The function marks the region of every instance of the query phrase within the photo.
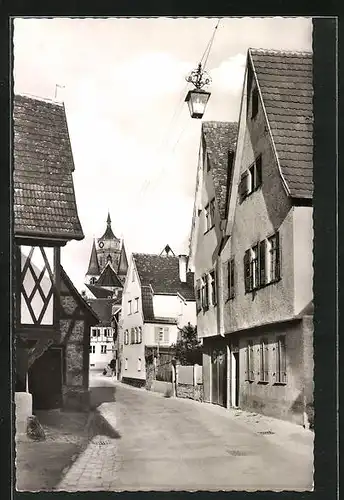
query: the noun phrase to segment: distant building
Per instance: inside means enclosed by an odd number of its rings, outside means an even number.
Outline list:
[[[102,236],[93,242],[85,283],[90,295],[86,300],[99,317],[99,323],[92,328],[90,334],[90,343],[89,347],[90,355],[90,368],[96,370],[108,369],[108,365],[115,356],[114,342],[116,342],[117,328],[121,305],[123,285],[128,268],[128,263],[124,243],[114,235],[111,226],[110,214],[108,214],[106,230]]]
[[[123,293],[120,327],[120,341],[118,346],[122,380],[137,385],[143,385],[146,380],[145,351],[147,347],[155,348],[157,354],[160,348],[167,348],[177,341],[178,335],[178,327],[183,327],[189,322],[194,325],[196,321],[196,310],[193,286],[193,274],[187,271],[187,256],[175,257],[168,245],[161,255],[133,253],[131,257]]]
[[[233,164],[228,164],[227,182],[222,181],[222,188],[227,190],[225,222],[206,228],[208,201],[198,193],[211,190],[213,163],[205,156],[201,159],[199,170],[199,183],[196,192],[195,207],[190,252],[190,264],[195,273],[195,283],[198,300],[198,333],[204,345],[203,366],[204,392],[206,401],[259,412],[303,424],[312,408],[313,400],[313,295],[312,287],[313,269],[313,211],[312,207],[313,185],[312,133],[313,127],[312,94],[312,55],[308,53],[256,50],[250,49],[248,53],[239,121],[236,150]],[[210,318],[212,288],[199,281],[202,277],[206,238],[214,252],[212,258],[213,265],[217,268],[217,282],[216,313]]]

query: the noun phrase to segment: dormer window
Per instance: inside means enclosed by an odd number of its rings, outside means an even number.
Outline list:
[[[258,90],[256,86],[255,86],[252,91],[252,108],[251,117],[253,120],[256,116],[258,112],[259,99],[258,94]]]

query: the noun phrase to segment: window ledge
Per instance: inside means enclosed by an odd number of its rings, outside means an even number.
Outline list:
[[[232,297],[228,297],[225,302],[227,303],[235,298],[234,296]]]
[[[286,386],[287,384],[287,382],[274,382],[273,385],[276,386]]]
[[[264,385],[268,385],[269,383],[269,381],[266,381],[260,380],[259,379],[258,384]]]

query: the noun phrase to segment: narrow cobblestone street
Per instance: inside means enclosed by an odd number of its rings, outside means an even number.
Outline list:
[[[104,377],[94,377],[91,385],[114,385],[114,402],[108,401],[99,407],[100,414],[117,430],[117,437],[109,437],[109,433],[99,434],[92,439],[87,448],[76,460],[56,489],[69,491],[96,490],[120,491],[127,490],[305,490],[312,489],[313,465],[312,433],[296,425],[242,412],[229,411],[222,408],[187,400],[165,398],[161,395],[129,387]]]

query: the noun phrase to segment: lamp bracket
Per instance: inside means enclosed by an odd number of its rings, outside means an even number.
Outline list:
[[[193,84],[196,88],[196,89],[200,89],[206,85],[208,85],[212,82],[211,78],[206,71],[203,70],[200,62],[198,66],[196,69],[192,70],[190,74],[186,77],[186,81]]]

